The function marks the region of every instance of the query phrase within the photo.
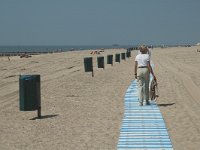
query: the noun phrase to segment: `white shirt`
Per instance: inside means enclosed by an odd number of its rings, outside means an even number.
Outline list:
[[[148,48],[147,54],[149,54],[151,60],[151,49]],[[141,54],[140,50],[138,50],[138,54]]]
[[[148,66],[147,65],[150,60],[149,54],[138,54],[135,59],[135,61],[139,62],[138,63],[138,67],[144,66]]]

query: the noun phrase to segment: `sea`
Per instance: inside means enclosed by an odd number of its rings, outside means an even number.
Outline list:
[[[0,54],[7,53],[25,53],[23,52],[32,53],[36,53],[59,52],[73,51],[88,50],[95,50],[112,49],[118,49],[122,48],[126,49],[131,48],[135,48],[139,46],[137,45],[121,45],[116,44],[112,45],[90,45],[76,46],[78,45],[65,46],[59,45],[61,46],[56,45],[54,46],[50,45],[44,46],[4,46],[0,45]],[[162,48],[166,47],[170,47],[185,46],[189,47],[192,45],[154,45],[154,47],[162,47]]]
[[[134,47],[129,45],[123,46],[116,45],[108,46],[104,45],[99,46],[87,45],[89,46],[83,45],[85,46],[0,46],[0,53],[13,53],[13,52],[15,53],[20,52],[18,53],[25,52],[58,52],[62,51],[63,52],[67,51],[84,50],[95,50],[102,49],[100,50],[105,49],[110,49],[117,48],[115,49],[121,48],[125,48]]]

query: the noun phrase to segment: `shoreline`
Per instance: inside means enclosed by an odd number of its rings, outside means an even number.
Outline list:
[[[74,51],[86,51],[90,50],[93,51],[98,50],[96,51],[101,50],[111,50],[115,49],[117,50],[121,49],[134,50],[138,50],[138,46],[128,46],[116,47],[104,48],[100,46],[96,46],[100,48],[95,48],[81,49],[83,48],[75,49],[73,48],[65,50],[61,49],[53,50],[44,50],[46,49],[38,51],[34,50],[22,51],[7,51],[9,52],[4,51],[0,52],[0,57],[3,56],[19,56],[23,54],[35,55],[46,54],[58,53]],[[153,47],[155,48],[159,48],[163,49],[170,48],[191,47],[198,47],[198,45],[170,45],[162,46],[164,45],[161,45]],[[36,45],[35,47],[37,47]]]

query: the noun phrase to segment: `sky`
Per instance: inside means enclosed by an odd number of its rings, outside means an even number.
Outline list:
[[[148,44],[195,44],[200,42],[200,0],[0,0],[0,45],[110,45],[114,44],[125,45]]]

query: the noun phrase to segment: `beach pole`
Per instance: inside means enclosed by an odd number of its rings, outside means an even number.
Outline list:
[[[38,109],[37,113],[38,119],[41,119],[41,105]]]

